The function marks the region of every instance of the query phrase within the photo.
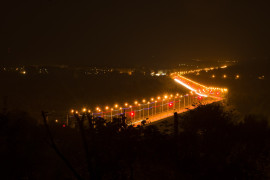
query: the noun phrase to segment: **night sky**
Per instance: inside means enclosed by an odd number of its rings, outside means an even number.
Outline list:
[[[238,1],[234,0],[208,1],[190,0],[180,1],[133,1],[129,0],[123,1],[108,1],[98,0],[88,1],[38,0],[12,1],[1,2],[1,62],[8,65],[47,64],[92,65],[125,65],[129,66],[159,64],[176,64],[182,61],[196,58],[203,59],[215,59],[221,57],[237,58],[262,57],[269,57],[270,21],[269,4],[265,1]]]

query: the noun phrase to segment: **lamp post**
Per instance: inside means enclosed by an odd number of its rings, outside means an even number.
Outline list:
[[[112,116],[113,108],[111,108],[111,123],[112,121]]]
[[[138,104],[139,108],[139,121],[141,118],[141,109],[140,108],[141,104]]]
[[[162,114],[163,112],[163,104],[164,98],[162,101]]]
[[[148,118],[149,116],[149,106],[150,102],[148,100]]]
[[[165,100],[169,97],[167,95],[164,96]],[[168,111],[168,102],[167,104],[167,113]]]
[[[169,106],[170,100],[168,98],[167,107],[167,113],[169,110]]]
[[[151,98],[152,106],[152,117],[153,115],[153,108],[154,98]]]
[[[155,116],[156,114],[156,105],[157,101],[155,101]]]
[[[174,111],[175,109],[175,97],[174,95],[173,107]]]
[[[136,107],[138,103],[136,100],[135,103],[134,101],[135,106]],[[134,112],[134,121],[135,119],[136,114]],[[135,107],[134,109],[135,112]],[[138,109],[138,108],[137,107],[137,109]]]
[[[105,118],[104,117],[103,114],[104,116],[103,110],[102,112],[100,108],[99,111],[101,113],[101,117]]]
[[[98,118],[98,114],[100,113],[98,113],[100,109],[99,108],[99,107],[96,108],[97,116]]]
[[[118,107],[118,104],[115,104],[115,109],[119,108]],[[116,118],[117,117],[118,119],[118,111],[120,110],[117,110]]]
[[[128,107],[128,103],[125,103],[125,107],[127,108]],[[126,110],[125,112],[125,118],[126,116]]]
[[[157,96],[158,102],[161,98],[158,96],[158,98]],[[159,111],[160,113],[160,108]]]
[[[143,120],[144,118],[144,104],[143,105]],[[144,100],[141,102],[145,103],[145,100]]]
[[[181,96],[179,96],[179,111],[180,113],[180,108]]]
[[[108,111],[109,107],[107,106],[106,105],[105,110]],[[105,112],[105,116],[108,116],[106,114]]]

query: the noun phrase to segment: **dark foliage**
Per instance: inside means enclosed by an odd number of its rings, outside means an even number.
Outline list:
[[[262,117],[248,115],[241,121],[230,111],[225,110],[224,106],[219,104],[200,106],[196,109],[189,112],[179,118],[179,134],[162,134],[156,126],[151,125],[137,126],[139,127],[126,126],[124,118],[115,119],[111,122],[104,122],[102,118],[92,119],[88,117],[78,119],[87,122],[83,129],[56,126],[49,124],[50,130],[54,141],[59,151],[68,161],[79,175],[84,179],[265,179],[269,178],[269,173],[270,131],[267,119]],[[1,167],[3,179],[77,179],[74,175],[53,149],[47,133],[43,126],[35,126],[33,120],[25,114],[19,113],[11,113],[6,115],[1,115],[0,123],[1,133]],[[90,128],[91,123],[88,118],[93,121],[94,127]],[[81,135],[85,138],[85,144],[83,139]]]

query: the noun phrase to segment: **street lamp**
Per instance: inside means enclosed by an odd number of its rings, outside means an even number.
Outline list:
[[[152,117],[153,115],[153,106],[154,98],[151,98],[152,104]]]
[[[164,96],[165,100],[169,97],[167,95]],[[167,106],[167,110],[168,112],[168,108]],[[163,110],[162,109],[162,111],[163,111]]]
[[[148,118],[149,116],[149,106],[150,102],[148,100]]]
[[[99,111],[101,113],[101,117],[105,118],[104,117],[104,115],[103,110],[102,112],[100,108]]]
[[[180,113],[180,109],[181,97],[183,96],[179,96],[179,111]]]
[[[155,101],[155,116],[156,114],[156,105],[157,101]]]
[[[159,100],[162,98],[159,96],[156,98]],[[160,112],[160,109],[159,110]]]
[[[112,116],[113,108],[111,108],[111,123],[112,121]]]
[[[131,110],[129,111],[131,112],[130,115],[132,112],[132,106],[131,105],[129,106]],[[135,112],[134,114],[134,121],[135,119]],[[131,115],[131,119],[132,121],[132,117]]]
[[[139,119],[141,119],[141,109],[140,108],[141,104],[138,104],[139,108]]]
[[[144,107],[145,99],[142,100],[143,104],[142,108],[143,112],[143,120],[144,118]]]
[[[118,108],[118,104],[115,104],[114,108],[115,107],[116,110],[117,109],[117,114],[116,113],[117,116],[116,116],[118,119],[118,112],[119,110],[117,108]]]
[[[108,111],[109,107],[107,106],[106,105],[105,110]],[[104,116],[106,116],[107,118],[106,111]]]
[[[154,102],[154,98],[150,99],[153,101],[151,102],[152,104],[152,117],[154,114],[154,109],[153,104]],[[153,100],[152,100],[152,99],[153,99]]]
[[[163,104],[164,98],[162,101],[162,114],[163,112]]]
[[[174,111],[175,109],[175,97],[174,95],[173,107]]]
[[[128,107],[128,103],[125,103],[125,107]],[[125,112],[125,117],[126,115],[126,110]]]

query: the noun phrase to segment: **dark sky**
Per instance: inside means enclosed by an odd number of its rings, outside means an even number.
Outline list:
[[[96,64],[101,65],[116,65],[120,64],[127,65],[176,64],[180,61],[196,58],[203,59],[214,59],[220,57],[248,57],[252,56],[269,57],[270,23],[269,5],[267,1],[231,0],[213,0],[157,1],[137,0],[113,1],[97,0],[88,1],[40,0],[29,0],[19,1],[7,0],[0,4],[1,12],[1,64],[55,64],[88,65]]]

